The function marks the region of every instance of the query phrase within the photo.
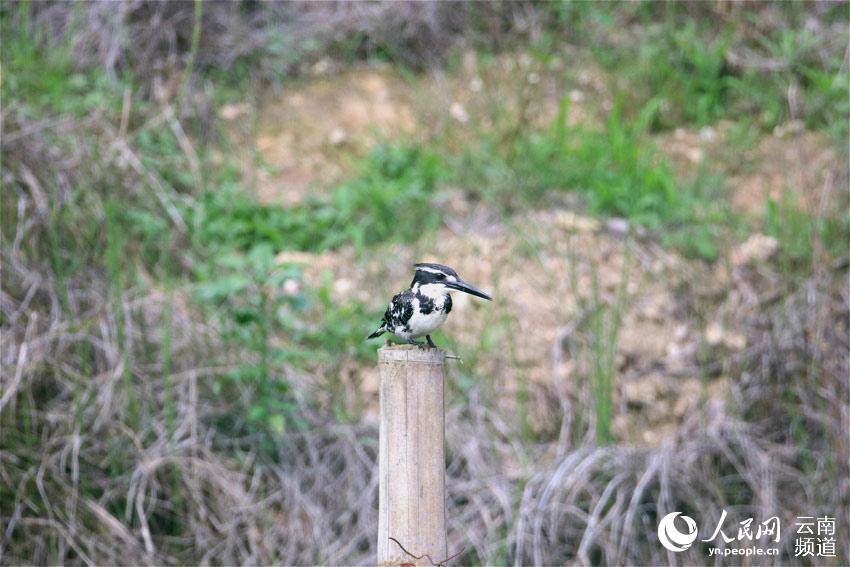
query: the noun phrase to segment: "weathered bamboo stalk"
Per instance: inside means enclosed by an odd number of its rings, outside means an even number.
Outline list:
[[[423,349],[405,345],[380,348],[379,353],[380,392],[379,491],[379,516],[377,561],[379,565],[409,563],[429,565],[428,554],[435,564],[447,558],[446,527],[444,369],[445,351],[441,349]],[[391,537],[396,539],[410,554],[406,553]],[[420,556],[416,561],[411,555]]]

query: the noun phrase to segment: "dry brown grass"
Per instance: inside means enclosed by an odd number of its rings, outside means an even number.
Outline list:
[[[201,26],[203,30],[194,63],[196,68],[230,69],[238,62],[249,62],[263,79],[277,81],[281,76],[298,70],[300,63],[327,54],[344,58],[386,55],[401,63],[417,68],[443,61],[452,48],[467,40],[496,46],[518,35],[538,35],[546,17],[529,2],[478,4],[453,1],[441,2],[309,2],[214,2],[203,2]],[[91,2],[72,7],[63,3],[35,3],[32,21],[36,27],[44,26],[54,38],[77,25],[87,33],[73,34],[75,58],[82,65],[102,66],[115,76],[125,69],[131,69],[137,79],[149,84],[157,76],[166,76],[180,69],[189,57],[195,23],[195,2],[188,0],[153,2],[142,0],[123,0],[113,3]]]
[[[482,400],[472,399],[469,408],[456,408],[448,430],[453,459],[450,469],[451,550],[472,545],[477,561],[522,564],[698,564],[706,562],[705,551],[698,546],[682,554],[666,553],[655,540],[659,512],[677,510],[692,514],[701,526],[715,526],[723,508],[746,517],[780,516],[785,531],[780,545],[785,558],[793,557],[795,516],[837,514],[839,523],[848,522],[848,411],[847,358],[847,290],[840,275],[831,284],[810,282],[762,321],[752,322],[762,336],[744,364],[747,369],[728,403],[716,399],[690,415],[674,437],[657,447],[614,445],[606,447],[576,446],[571,442],[571,411],[566,411],[558,442],[540,447],[518,446],[502,416],[493,415]],[[816,356],[829,356],[831,368],[811,365]],[[847,551],[848,538],[844,535],[839,546]],[[463,420],[459,414],[468,411],[472,421]],[[796,421],[798,437],[787,424]],[[800,372],[801,363],[810,370]]]

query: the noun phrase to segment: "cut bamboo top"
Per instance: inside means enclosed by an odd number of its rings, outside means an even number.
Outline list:
[[[428,348],[424,349],[414,345],[395,345],[393,346],[383,347],[378,350],[379,358],[379,362],[383,363],[388,362],[409,362],[427,364],[443,364],[445,359],[446,350],[438,348]]]

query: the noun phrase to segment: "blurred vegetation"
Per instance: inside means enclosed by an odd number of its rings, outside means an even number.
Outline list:
[[[2,36],[2,143],[3,373],[0,511],[7,527],[1,548],[10,563],[119,562],[354,562],[370,556],[369,477],[376,450],[374,430],[358,424],[334,390],[331,416],[296,383],[301,373],[324,376],[330,390],[346,361],[374,362],[374,346],[363,341],[384,309],[376,303],[334,303],[329,286],[306,288],[297,262],[276,260],[285,251],[318,253],[349,248],[359,260],[385,254],[387,244],[427,240],[446,220],[439,193],[449,186],[505,215],[548,206],[554,195],[578,195],[590,215],[623,218],[674,253],[712,263],[740,237],[759,230],[777,239],[779,272],[790,282],[805,281],[822,265],[846,269],[850,223],[846,194],[837,209],[815,214],[789,199],[769,200],[757,218],[731,210],[721,172],[701,169],[683,183],[656,138],[671,129],[732,123],[740,135],[732,155],[791,119],[829,135],[846,158],[848,123],[846,32],[848,4],[791,4],[731,13],[716,3],[651,3],[433,4],[429,22],[413,13],[417,5],[355,4],[336,8],[300,3],[151,3],[131,1],[110,13],[91,3],[3,3],[0,9]],[[485,55],[526,48],[542,61],[571,52],[602,66],[618,96],[600,124],[567,124],[568,96],[548,128],[521,123],[476,132],[460,152],[448,137],[383,142],[358,158],[353,176],[293,206],[262,204],[243,184],[235,157],[214,157],[226,135],[215,117],[223,101],[292,81],[303,65],[327,55],[340,61],[383,60],[414,74],[444,64],[469,47]],[[592,338],[585,356],[594,362],[580,386],[589,392],[570,441],[579,452],[613,444],[611,425],[624,286],[612,304],[604,304],[595,290],[583,328]],[[317,491],[324,482],[342,511],[311,519],[286,516],[305,541],[214,545],[219,536],[204,514],[225,520],[229,507],[266,498],[274,504],[258,524],[274,525],[302,491]],[[830,424],[808,432],[809,408],[828,407],[828,390],[802,394],[788,386],[788,412],[809,456],[796,464],[801,476],[822,472],[819,456],[839,442]],[[463,557],[465,563],[538,561],[522,552],[522,534],[508,542],[515,518],[500,523],[501,547],[488,556],[478,547]],[[457,376],[458,395],[468,397],[480,381],[476,361],[511,330],[508,321],[488,331]],[[750,446],[722,430],[704,458],[718,478],[741,473],[721,446],[743,451]],[[530,495],[554,501],[540,476],[530,476],[508,491],[508,517]],[[528,459],[548,439],[529,428],[526,390],[519,392],[521,457]],[[554,562],[577,560],[572,539],[545,557]],[[622,562],[648,560],[646,549],[619,547]],[[494,452],[507,434],[491,421],[474,431],[492,433]],[[141,495],[152,486],[168,496],[146,510]],[[752,482],[727,493],[729,504],[746,502]],[[366,480],[339,488],[340,469]],[[602,488],[616,472],[605,468],[592,474]],[[227,462],[226,472],[204,473],[202,463]],[[159,447],[145,463],[139,466],[138,447]],[[765,372],[768,385],[801,378]],[[228,493],[231,473],[251,489]],[[822,355],[795,351],[806,368]],[[49,459],[62,474],[39,475]],[[599,548],[587,558],[596,563],[611,550]],[[179,87],[169,95],[163,83],[176,77]],[[306,474],[287,483],[280,470]],[[825,34],[805,28],[813,16]],[[465,423],[484,423],[477,414],[462,416]],[[521,27],[522,15],[534,18],[535,26]],[[185,446],[189,421],[194,447]]]
[[[760,128],[770,129],[791,118],[804,117],[808,127],[826,129],[840,142],[847,137],[847,95],[848,71],[841,48],[804,25],[811,12],[802,4],[790,5],[780,13],[740,12],[713,13],[714,8],[692,3],[673,3],[665,6],[642,3],[625,6],[590,7],[579,2],[552,5],[565,13],[561,19],[573,21],[576,29],[587,28],[579,35],[593,42],[595,58],[626,83],[633,100],[632,108],[640,108],[642,103],[656,98],[664,110],[655,116],[653,127],[668,128],[689,123],[700,125],[711,124],[720,119],[751,120]],[[839,2],[822,4],[819,15],[824,26],[842,25],[847,17],[847,4]],[[616,33],[625,21],[636,25],[621,33]],[[789,105],[788,88],[795,92],[797,98]]]

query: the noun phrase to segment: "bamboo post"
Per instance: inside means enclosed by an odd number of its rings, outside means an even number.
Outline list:
[[[379,348],[380,394],[379,488],[379,512],[377,561],[379,565],[397,565],[402,564],[431,565],[425,553],[436,563],[447,558],[445,469],[444,349],[422,349],[409,345]],[[410,554],[405,553],[390,537],[395,538]],[[422,557],[416,561],[411,555]]]

